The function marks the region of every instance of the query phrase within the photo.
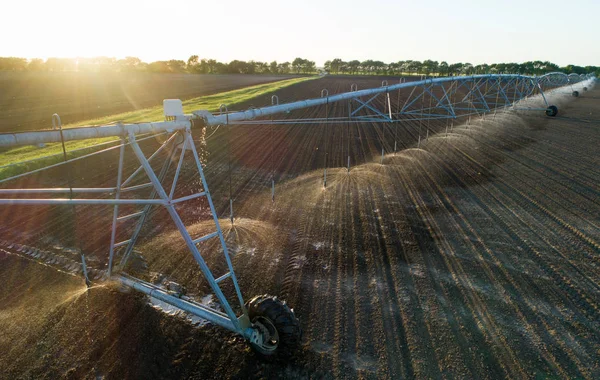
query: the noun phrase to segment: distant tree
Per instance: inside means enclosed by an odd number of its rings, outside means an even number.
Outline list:
[[[381,61],[374,61],[373,64],[374,71],[378,74],[385,74],[387,73],[388,65],[385,63]]]
[[[227,64],[227,72],[230,73],[236,74],[240,74],[244,73],[245,70],[247,70],[247,62],[238,60],[233,60]]]
[[[438,67],[438,71],[440,76],[444,76],[448,75],[448,71],[449,67],[448,63],[445,61],[441,61]]]
[[[209,69],[208,64],[206,59],[201,59],[199,63],[195,68],[197,73],[203,74],[207,74],[209,71]]]
[[[572,65],[567,65],[567,66],[563,68],[563,72],[567,73],[568,74],[585,74],[586,72],[585,68],[580,66],[574,65],[570,64]]]
[[[297,73],[295,74],[299,74],[303,68],[305,64],[306,60],[298,57],[293,60],[291,64],[292,65],[292,69]]]
[[[308,60],[304,60],[303,69],[303,73],[307,74],[308,73],[312,73],[316,72],[316,63],[313,61]]]
[[[255,62],[255,68],[256,68],[255,72],[263,74],[269,74],[270,72],[269,65],[267,64],[269,63],[257,61],[259,62]]]
[[[27,61],[25,58],[11,57],[0,57],[0,70],[13,71],[19,71],[24,70],[27,66]]]
[[[116,58],[112,57],[98,56],[100,57],[93,57],[88,59],[84,58],[78,58],[79,66],[79,71],[112,72],[116,71],[119,69]]]
[[[141,62],[138,66],[137,68],[139,72],[149,72],[148,68],[149,64],[145,62]]]
[[[140,58],[128,56],[123,60],[130,66],[137,66],[141,64],[142,62]]]
[[[401,62],[392,62],[387,65],[387,74],[392,75],[399,75],[401,74],[401,70],[402,64]]]
[[[473,65],[470,63],[465,63],[462,65],[461,72],[462,74],[469,75],[473,74]]]
[[[289,74],[290,72],[291,63],[289,62],[285,62],[278,64],[278,72],[282,74]]]
[[[213,73],[211,74],[219,73],[222,69],[222,68],[216,60],[212,59],[208,59],[206,62],[207,68],[207,73]]]
[[[269,69],[272,74],[278,74],[279,72],[277,61],[272,61],[269,65]]]
[[[402,72],[408,72],[409,74],[409,69],[412,62],[412,60],[405,60],[407,61],[403,61],[401,67]]]
[[[508,73],[515,74],[521,73],[523,69],[522,68],[521,64],[514,62],[512,63],[508,63],[507,65],[507,69]]]
[[[533,72],[533,74],[537,75],[541,75],[545,73],[545,62],[540,61],[538,60],[539,61],[535,61],[532,63],[533,69],[533,71],[526,71],[529,72]]]
[[[362,70],[363,75],[364,74],[368,74],[372,73],[373,69],[373,60],[364,60],[366,61],[362,61],[360,65]]]
[[[119,67],[119,71],[124,72],[132,72],[139,71],[139,70],[141,66],[142,62],[139,58],[135,57],[126,57],[125,59],[119,60],[115,63]]]
[[[43,71],[44,69],[44,62],[42,59],[36,58],[32,58],[27,65],[27,70],[30,71]]]
[[[50,71],[62,71],[63,67],[62,68],[61,61],[57,58],[48,58],[44,64],[45,70]]]
[[[332,73],[331,65],[332,61],[330,60],[328,60],[324,62],[324,70],[330,73]]]
[[[339,69],[338,67],[339,73],[349,73],[350,71],[349,63],[344,61],[342,61],[339,65]]]
[[[600,67],[596,66],[585,66],[584,68],[587,74],[588,73],[595,73],[596,77],[600,77]],[[560,68],[556,65],[555,64],[556,68],[551,71],[558,71],[559,69]]]
[[[199,56],[197,55],[193,55],[189,57],[186,64],[187,71],[191,73],[196,72],[199,64]]]
[[[559,66],[555,64],[548,61],[545,61],[544,63],[544,67],[543,69],[545,73],[555,72],[559,70]],[[594,70],[590,70],[588,71],[586,66],[586,72],[594,72]]]
[[[497,73],[502,73],[506,72],[506,64],[502,63],[498,63],[496,64],[492,64],[491,66],[493,70]]]
[[[403,69],[404,61],[400,60],[400,61],[390,63],[390,65],[388,65],[388,69],[394,74],[392,75],[402,75]]]
[[[437,73],[439,64],[438,61],[429,60],[425,60],[422,64],[422,72],[427,75],[431,74],[432,73]]]
[[[481,64],[480,65],[476,65],[473,69],[475,74],[484,74],[488,73],[490,68],[489,65],[485,64]]]
[[[537,74],[537,63],[532,61],[528,61],[517,65],[515,64],[511,64],[516,67],[516,71],[514,68],[511,71],[523,74],[526,73]]]
[[[336,58],[331,61],[331,71],[335,74],[339,73],[341,70],[342,66],[344,66],[345,62],[341,59],[340,58]]]
[[[70,71],[75,71],[76,65],[75,60],[66,58],[56,58],[48,58],[45,63],[45,68],[49,71],[59,72]]]
[[[419,61],[409,61],[407,68],[407,70],[409,74],[416,73],[418,74],[422,72],[422,63]]]
[[[186,62],[182,60],[178,60],[172,59],[167,62],[168,68],[169,66],[169,71],[173,73],[181,73],[186,71]]]
[[[360,66],[360,61],[356,60],[350,60],[347,65],[348,69],[351,74],[357,74],[359,70]]]
[[[257,62],[251,60],[247,62],[242,71],[243,74],[254,74],[257,72],[257,68],[258,68]]]
[[[463,66],[463,63],[452,63],[454,64],[450,64],[448,70],[449,71],[449,75],[457,75],[461,74]]]
[[[213,69],[214,70],[213,73],[218,74],[225,74],[229,71],[227,71],[228,67],[226,64],[219,62],[215,61]]]
[[[154,61],[156,62],[151,62],[148,66],[148,71],[154,73],[167,73],[171,72],[167,61]]]

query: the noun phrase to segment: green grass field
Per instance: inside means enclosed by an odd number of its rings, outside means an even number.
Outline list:
[[[237,105],[257,97],[273,93],[281,89],[298,83],[317,78],[318,77],[301,77],[248,87],[216,94],[190,99],[183,102],[184,112],[189,113],[195,110],[201,110],[218,111],[221,104],[226,104],[230,110]],[[24,146],[0,152],[0,179],[6,178],[57,163],[63,160],[61,144],[54,143],[42,148],[34,146]],[[85,126],[102,125],[118,122],[129,123],[159,121],[164,119],[162,105],[129,112],[116,114],[101,118],[84,121],[63,126],[69,128]],[[109,146],[111,141],[117,142],[118,138],[101,138],[95,139],[67,142],[66,146],[68,158],[78,157]],[[108,143],[100,148],[94,146],[103,143]]]

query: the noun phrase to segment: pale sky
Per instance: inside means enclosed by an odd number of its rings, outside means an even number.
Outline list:
[[[407,59],[473,63],[522,62],[532,60],[550,61],[562,66],[568,64],[600,66],[600,28],[599,24],[600,0],[577,0],[565,1],[543,0],[430,0],[420,1],[352,0],[329,2],[321,0],[269,1],[226,0],[222,1],[182,0],[145,1],[111,0],[93,1],[77,0],[4,0],[2,6],[0,56],[15,56],[31,58],[108,56],[117,58],[136,56],[147,62],[170,59],[186,59],[193,54],[226,62],[235,59],[265,61],[292,61],[296,56],[313,60],[320,66],[328,59],[359,60],[371,59],[389,62]]]

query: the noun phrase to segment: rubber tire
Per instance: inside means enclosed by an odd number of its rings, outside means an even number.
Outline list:
[[[253,322],[258,317],[263,317],[269,319],[275,327],[279,335],[279,342],[277,348],[273,351],[264,351],[259,347],[252,345],[253,349],[258,353],[266,357],[271,357],[276,356],[283,357],[290,356],[299,347],[302,337],[302,330],[300,324],[293,311],[286,303],[273,296],[267,295],[263,295],[252,298],[246,305],[250,321]]]
[[[545,112],[547,116],[554,117],[558,114],[558,109],[556,106],[552,105],[547,108]]]
[[[573,91],[572,94],[573,97],[579,97],[579,92],[577,91]]]

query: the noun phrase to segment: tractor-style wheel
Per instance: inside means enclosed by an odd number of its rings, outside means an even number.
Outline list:
[[[553,117],[557,115],[558,111],[558,109],[556,106],[552,105],[547,108],[545,112],[547,116]]]
[[[255,351],[265,356],[286,356],[290,354],[299,346],[302,336],[302,330],[300,324],[293,311],[286,303],[281,301],[275,297],[267,295],[262,295],[254,298],[246,304],[249,318],[255,328],[260,332],[261,338],[259,341],[251,344]]]
[[[577,97],[579,96],[579,92],[577,91],[573,91],[572,94],[573,97]]]

